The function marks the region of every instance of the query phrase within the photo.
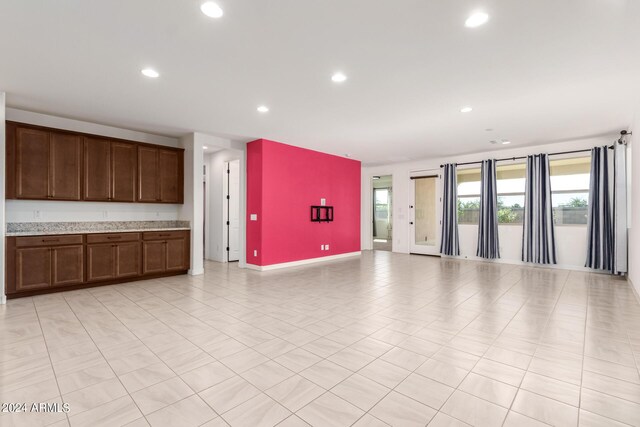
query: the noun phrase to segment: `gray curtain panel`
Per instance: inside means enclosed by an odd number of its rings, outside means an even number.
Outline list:
[[[588,229],[587,255],[585,266],[590,268],[613,271],[613,229],[609,175],[609,167],[608,146],[602,147],[594,147],[591,151],[591,166],[588,211]]]
[[[481,171],[481,190],[477,250],[476,256],[491,259],[500,258],[498,228],[497,196],[496,159],[482,160]]]
[[[527,156],[524,215],[523,223],[522,261],[543,264],[557,264],[556,257],[554,227],[551,196],[549,158],[547,154],[540,154]]]
[[[614,155],[613,215],[613,220],[614,228],[613,232],[614,248],[614,260],[612,273],[617,274],[627,273],[628,269],[628,252],[627,217],[627,173],[626,169],[627,163],[627,158],[626,154],[627,146],[625,142],[620,141],[615,144]]]
[[[440,253],[445,255],[456,256],[460,254],[459,243],[457,205],[457,169],[455,164],[445,164],[443,171],[443,191],[442,204],[443,208]]]

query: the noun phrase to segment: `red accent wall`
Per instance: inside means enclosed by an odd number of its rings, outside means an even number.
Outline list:
[[[263,139],[247,143],[247,233],[246,258],[248,264],[263,266],[360,251],[361,162]],[[329,223],[315,223],[310,221],[310,205],[320,205],[320,198],[325,198],[328,206],[334,206],[334,221]],[[322,251],[320,246],[329,244],[329,250]],[[251,221],[251,214],[257,214],[257,221]]]

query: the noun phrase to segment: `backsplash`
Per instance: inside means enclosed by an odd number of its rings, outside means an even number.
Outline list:
[[[15,222],[6,224],[6,231],[8,235],[15,234],[37,233],[38,234],[46,233],[57,234],[103,232],[159,230],[166,229],[186,229],[190,228],[190,221],[169,221],[111,221],[89,222]]]

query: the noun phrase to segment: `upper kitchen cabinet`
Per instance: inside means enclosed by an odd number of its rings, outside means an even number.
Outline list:
[[[84,137],[84,200],[97,201],[108,201],[135,202],[136,158],[136,144],[110,140],[102,138]]]
[[[166,203],[183,203],[183,152],[180,150],[174,150],[145,146],[138,146],[138,201],[143,202]]]
[[[111,200],[121,202],[132,202],[136,201],[135,197],[137,157],[137,148],[135,144],[117,141],[111,142]]]
[[[183,203],[183,150],[161,146],[47,128],[8,121],[6,131],[6,198],[11,199],[61,200],[119,202]]]
[[[84,171],[84,200],[97,201],[109,201],[111,198],[111,141],[107,139],[88,137],[84,137],[84,157],[83,161]]]
[[[72,133],[8,124],[7,129],[7,197],[24,199],[71,200],[81,200],[81,169],[82,147],[81,137]]]

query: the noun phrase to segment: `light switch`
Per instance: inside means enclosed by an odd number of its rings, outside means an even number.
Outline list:
[[[326,198],[321,198],[320,204],[322,205],[320,206],[325,206],[326,204]]]
[[[257,221],[257,214],[250,214],[250,220],[253,221]]]

